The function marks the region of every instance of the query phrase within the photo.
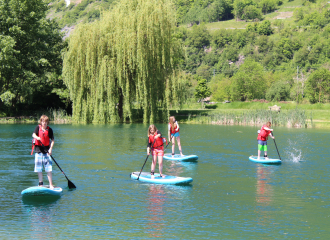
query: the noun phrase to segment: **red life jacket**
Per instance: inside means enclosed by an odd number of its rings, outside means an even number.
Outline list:
[[[49,133],[49,127],[48,125],[45,131],[42,131],[42,127],[43,126],[39,125],[39,129],[38,136],[41,138],[41,142],[39,140],[33,139],[32,142],[32,147],[31,156],[33,153],[35,145],[40,146],[42,146],[42,144],[40,143],[42,142],[44,146],[49,146],[50,142]]]
[[[260,134],[259,132],[257,140],[266,141],[267,141],[268,137],[271,132],[270,130],[265,130],[264,128],[268,126],[264,125],[261,127]]]
[[[179,132],[179,128],[177,126],[173,131],[171,124],[169,123],[170,130],[170,134],[174,134],[178,132]]]
[[[151,148],[158,148],[163,146],[164,142],[163,143],[163,138],[161,137],[159,137],[155,140],[154,136],[158,134],[156,132],[155,135],[150,135],[149,138],[149,143],[151,143]]]
[[[40,146],[42,146],[42,144],[45,146],[49,146],[50,142],[49,133],[49,127],[48,125],[45,131],[42,131],[42,128],[40,124],[39,126],[39,131],[38,135],[41,139],[41,143],[39,140],[36,140],[35,145]]]

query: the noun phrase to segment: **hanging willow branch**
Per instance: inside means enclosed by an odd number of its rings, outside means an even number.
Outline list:
[[[121,122],[127,119],[134,120],[132,108],[143,109],[143,122],[154,122],[167,116],[167,111],[169,96],[176,96],[175,90],[177,83],[173,73],[177,65],[177,60],[181,56],[182,48],[178,41],[172,36],[175,28],[175,11],[170,0],[122,0],[109,12],[103,12],[100,21],[88,24],[79,25],[70,37],[68,48],[64,55],[63,72],[65,82],[70,92],[70,97],[73,103],[73,120],[79,122]]]

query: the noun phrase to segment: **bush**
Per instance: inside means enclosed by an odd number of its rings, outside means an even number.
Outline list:
[[[266,99],[269,101],[285,101],[289,99],[290,95],[290,85],[286,82],[276,82],[271,85],[271,87],[267,90],[266,95]]]

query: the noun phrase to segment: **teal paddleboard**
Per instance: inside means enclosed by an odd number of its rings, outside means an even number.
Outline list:
[[[186,155],[180,156],[182,155],[178,154],[173,155],[169,153],[170,154],[164,154],[163,159],[177,161],[196,161],[198,160],[198,156],[196,155]]]
[[[270,164],[281,164],[282,161],[279,159],[273,159],[271,158],[265,159],[265,157],[260,157],[259,160],[257,156],[250,156],[249,159],[251,161],[259,163]]]
[[[155,173],[153,179],[149,172],[142,172],[139,178],[139,181],[143,182],[161,184],[168,184],[179,185],[188,184],[192,182],[194,180],[190,177],[179,177],[175,176],[163,175],[166,177],[160,177],[160,175],[159,173]],[[131,179],[137,180],[138,176],[139,176],[139,172],[132,172],[130,175]]]
[[[22,191],[21,194],[23,196],[60,196],[63,190],[59,187],[55,187],[54,189],[50,189],[48,185],[47,187],[46,185],[44,186],[38,186],[30,187]]]

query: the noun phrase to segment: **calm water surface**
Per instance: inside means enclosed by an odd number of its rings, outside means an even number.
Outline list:
[[[1,124],[0,129],[0,191],[0,239],[150,239],[154,238],[169,239],[329,239],[330,227],[329,130],[275,128],[276,143],[283,161],[282,165],[265,165],[254,163],[248,160],[249,156],[257,153],[257,127],[193,125],[181,125],[180,133],[184,154],[195,154],[199,156],[198,163],[183,163],[164,160],[164,174],[191,177],[195,180],[188,186],[173,186],[146,184],[130,179],[129,173],[140,170],[146,158],[146,138],[148,125],[139,124],[97,125],[49,125],[54,129],[55,141],[53,156],[71,181],[78,187],[74,190],[69,190],[64,176],[54,163],[53,168],[54,183],[65,190],[61,198],[45,202],[26,201],[21,198],[21,190],[38,184],[37,174],[33,172],[34,166],[34,157],[30,155],[32,134],[36,124]],[[269,139],[268,145],[270,157],[278,157],[273,140]],[[167,125],[158,124],[157,126],[167,137]],[[143,170],[150,171],[150,158]],[[48,182],[44,173],[44,182]],[[171,152],[169,146],[166,152]]]

